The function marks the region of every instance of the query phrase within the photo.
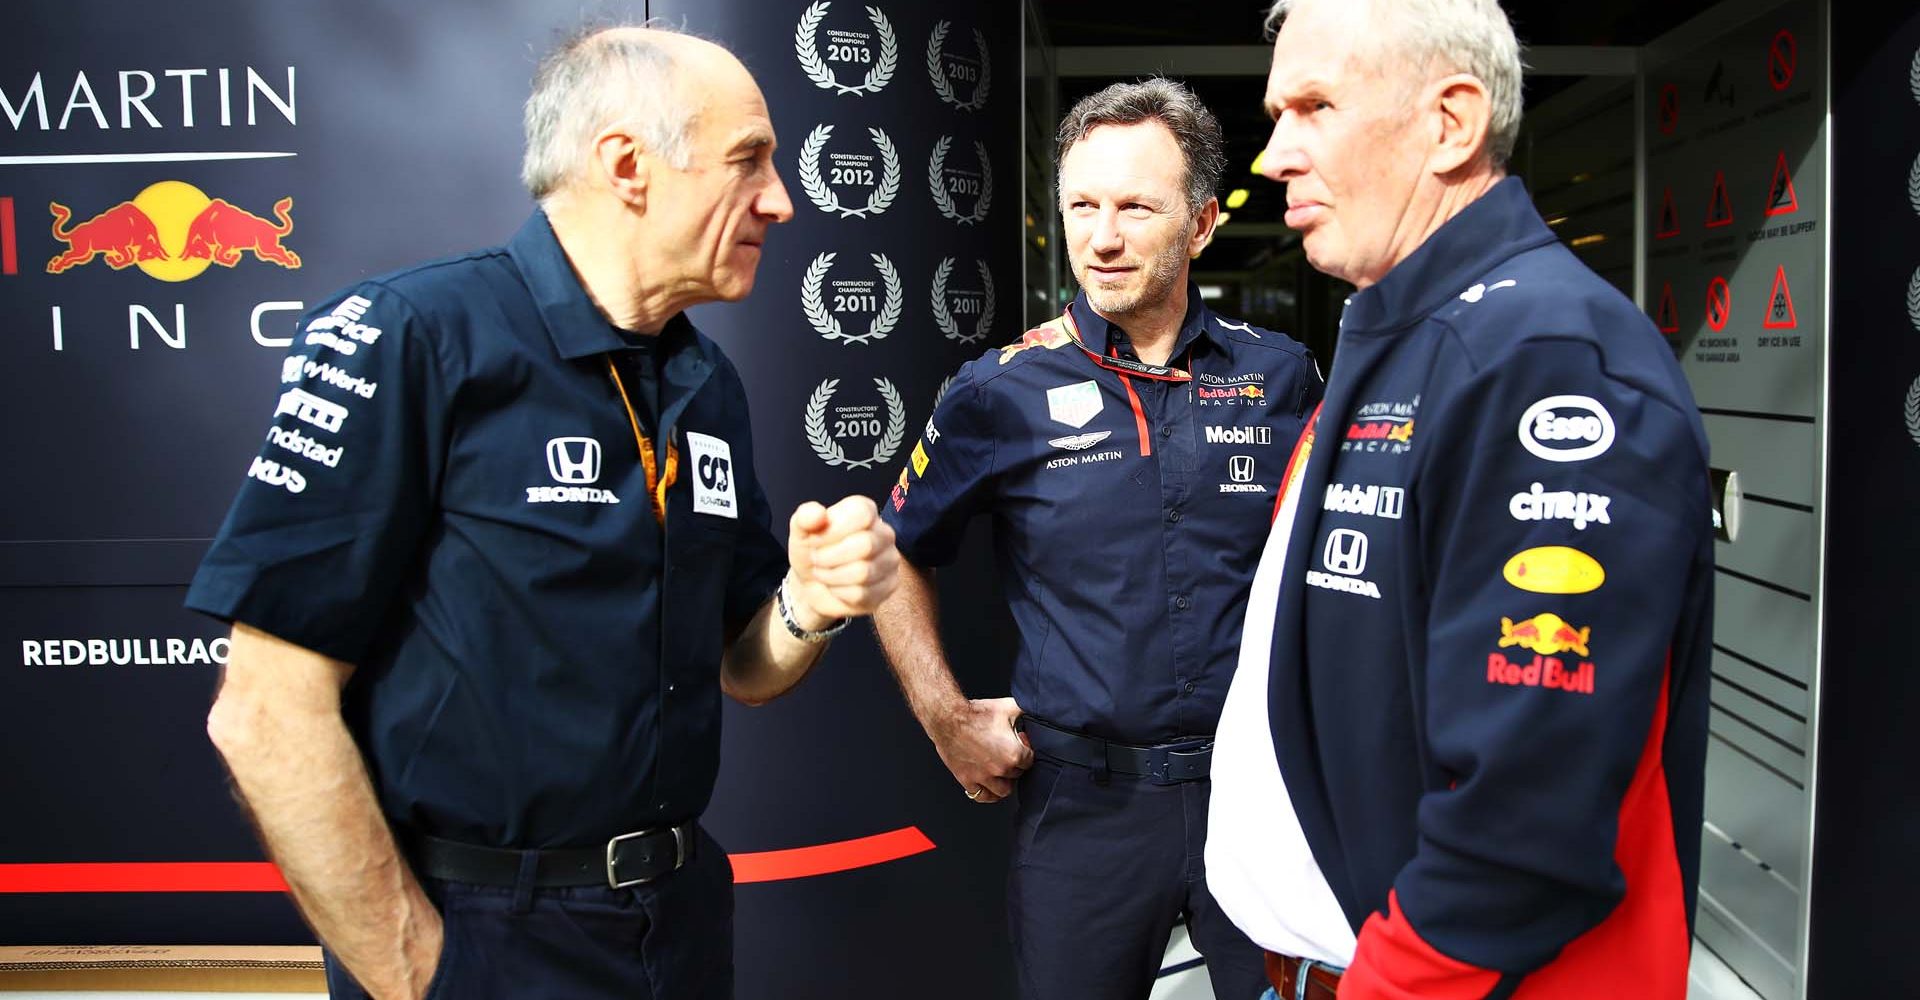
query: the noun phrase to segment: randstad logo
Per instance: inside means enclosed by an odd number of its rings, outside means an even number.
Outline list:
[[[210,198],[194,185],[172,179],[150,185],[129,201],[121,203],[77,223],[69,206],[50,201],[53,237],[68,248],[49,260],[46,273],[59,274],[101,258],[115,271],[134,266],[157,280],[176,282],[191,280],[213,263],[232,269],[250,252],[256,260],[295,270],[302,265],[299,256],[281,242],[292,230],[292,197],[280,198],[273,206],[274,219],[260,217],[221,198]]]

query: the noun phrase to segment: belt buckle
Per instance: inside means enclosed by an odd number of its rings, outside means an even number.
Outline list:
[[[615,856],[618,845],[626,841],[649,836],[661,832],[658,827],[616,836],[608,841],[606,849],[606,873],[609,886],[616,890],[649,883],[660,875],[647,876],[624,881],[619,880],[615,871]],[[687,840],[686,827],[682,825],[667,828],[673,835],[675,846],[675,863],[668,871],[675,871],[684,866],[687,855]]]

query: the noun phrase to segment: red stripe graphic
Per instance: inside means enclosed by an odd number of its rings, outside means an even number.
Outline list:
[[[0,197],[0,274],[9,275],[17,275],[17,260],[15,234],[15,225],[13,199],[9,197]]]
[[[0,894],[15,893],[253,892],[285,892],[288,888],[274,865],[267,862],[174,862],[166,863],[73,863],[0,865]],[[731,855],[736,883],[764,882],[816,876],[880,864],[935,849],[934,843],[915,826],[866,837],[800,848]]]
[[[856,839],[792,849],[730,855],[737,884],[793,879],[827,874],[880,864],[935,849],[934,843],[915,826]]]

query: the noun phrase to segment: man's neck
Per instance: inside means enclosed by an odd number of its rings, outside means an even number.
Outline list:
[[[665,273],[666,269],[646,259],[645,248],[651,244],[634,230],[638,220],[629,220],[617,205],[596,207],[563,195],[551,200],[544,207],[555,236],[589,299],[614,327],[643,335],[658,335],[668,320],[685,308],[668,286],[648,283],[642,276]],[[618,224],[607,225],[608,218],[620,219]]]
[[[1170,295],[1156,303],[1143,303],[1135,309],[1123,314],[1109,314],[1093,308],[1097,315],[1124,330],[1139,360],[1150,365],[1166,365],[1177,343],[1188,308],[1187,285],[1184,280],[1175,283]]]

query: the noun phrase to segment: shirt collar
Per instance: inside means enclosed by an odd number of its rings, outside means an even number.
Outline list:
[[[1379,282],[1352,295],[1342,322],[1343,329],[1392,329],[1429,315],[1500,262],[1520,253],[1555,242],[1557,238],[1543,222],[1518,176],[1505,178],[1447,222]]]
[[[537,209],[509,243],[508,250],[531,293],[549,335],[561,357],[570,360],[588,356],[625,350],[629,347],[620,334],[588,296],[542,210]],[[699,340],[683,311],[670,318],[660,331],[656,355],[664,360]]]
[[[1225,347],[1224,334],[1211,323],[1212,314],[1201,299],[1197,285],[1190,280],[1187,285],[1187,308],[1172,353],[1177,356],[1203,337],[1211,341],[1215,347]],[[1114,342],[1114,331],[1124,329],[1095,313],[1083,289],[1068,306],[1088,350],[1105,355]]]

